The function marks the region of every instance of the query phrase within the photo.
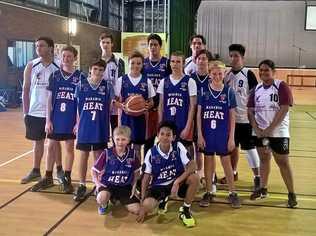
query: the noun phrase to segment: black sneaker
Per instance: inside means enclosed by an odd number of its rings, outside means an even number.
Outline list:
[[[297,205],[298,204],[296,198],[296,194],[294,193],[288,193],[288,200],[287,207],[290,208],[295,208]]]
[[[203,196],[203,197],[199,203],[199,206],[202,207],[208,207],[213,200],[214,195],[212,193],[208,192],[206,192]]]
[[[50,178],[44,177],[30,189],[30,191],[35,192],[40,191],[38,190],[43,190],[53,186],[54,185],[53,180],[53,178]]]
[[[253,192],[250,196],[250,200],[255,200],[260,198],[262,199],[267,197],[268,195],[267,188],[262,188],[258,189],[254,191]]]
[[[63,176],[65,177],[61,180],[61,184],[60,187],[62,192],[67,193],[73,193],[74,190],[71,182],[71,178],[69,177]]]
[[[33,168],[26,176],[21,179],[20,183],[22,184],[26,184],[33,181],[37,181],[40,180],[41,176],[41,175],[40,171],[35,171]]]
[[[75,190],[73,199],[76,201],[82,201],[85,197],[86,190],[86,186],[82,184],[80,184],[76,190]]]
[[[260,176],[255,176],[254,179],[254,191],[257,190],[261,189],[260,188]]]
[[[228,200],[231,204],[232,208],[240,208],[241,206],[240,200],[237,194],[238,193],[233,192],[229,194],[228,199]]]
[[[159,202],[158,209],[158,214],[164,214],[166,213],[168,208],[167,209],[168,203],[168,196],[166,197]]]

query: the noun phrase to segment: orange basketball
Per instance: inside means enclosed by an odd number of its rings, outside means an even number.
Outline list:
[[[146,111],[145,107],[146,103],[145,99],[140,95],[132,95],[128,97],[125,102],[125,106],[127,110],[127,114],[133,116],[138,116],[144,114],[145,110]]]

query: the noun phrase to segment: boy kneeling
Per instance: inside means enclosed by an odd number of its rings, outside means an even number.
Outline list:
[[[139,201],[134,195],[136,188],[136,182],[140,175],[140,161],[136,154],[135,150],[129,147],[131,131],[129,127],[125,126],[120,126],[115,128],[113,133],[114,147],[104,150],[92,169],[92,174],[97,190],[97,202],[99,205],[98,211],[101,216],[107,213],[109,200],[119,200],[121,204],[125,205],[128,211],[134,214],[139,214]]]
[[[198,175],[195,173],[196,169],[196,164],[194,160],[189,160],[191,159],[185,147],[179,142],[174,142],[176,135],[176,127],[174,123],[166,121],[160,124],[158,130],[158,138],[159,142],[148,151],[144,160],[145,165],[141,191],[141,206],[138,218],[137,219],[138,222],[143,222],[146,215],[154,210],[158,205],[158,213],[166,213],[167,209],[167,204],[169,195],[184,198],[184,203],[179,210],[179,217],[186,227],[195,227],[195,221],[191,213],[190,208],[198,187],[199,179]],[[149,189],[149,183],[151,179],[151,185]],[[148,195],[146,194],[148,188]]]

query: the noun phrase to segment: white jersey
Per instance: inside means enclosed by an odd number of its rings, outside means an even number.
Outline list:
[[[280,110],[279,97],[279,88],[282,81],[275,79],[273,84],[268,88],[264,88],[262,83],[258,84],[255,90],[254,99],[255,119],[257,124],[260,129],[265,129],[270,126],[276,114]],[[274,130],[270,137],[290,137],[289,130],[289,113],[288,111],[283,120]]]
[[[235,74],[231,71],[226,75],[224,80],[226,84],[230,86],[235,91],[236,97],[237,106],[236,109],[236,123],[249,123],[249,121],[247,115],[247,106],[248,98],[250,94],[250,92],[247,74],[249,69],[248,68],[244,68],[241,70],[236,74]]]
[[[191,57],[189,57],[185,59],[184,72],[185,74],[190,75],[193,73],[195,73],[197,70],[197,65],[194,63],[192,55]]]
[[[51,74],[55,71],[59,69],[59,66],[54,62],[45,67],[41,62],[41,58],[37,58],[32,61],[31,81],[30,92],[29,94],[30,98],[30,102],[28,115],[45,118],[46,116],[46,112],[47,100],[48,92],[47,87],[49,83],[49,78]]]

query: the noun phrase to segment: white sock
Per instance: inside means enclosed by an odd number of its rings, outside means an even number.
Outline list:
[[[257,152],[256,149],[251,149],[246,151],[247,153],[246,157],[247,157],[248,162],[249,166],[253,169],[255,168],[259,168],[260,164],[260,160]]]

